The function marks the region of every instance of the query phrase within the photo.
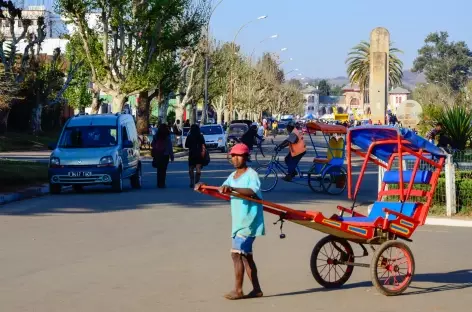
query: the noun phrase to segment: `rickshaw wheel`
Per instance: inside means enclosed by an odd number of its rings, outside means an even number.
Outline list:
[[[314,170],[308,173],[308,185],[313,192],[322,192],[324,189],[322,185],[321,178],[322,177],[318,174],[316,174]]]
[[[261,182],[261,190],[262,192],[266,192],[270,191],[276,187],[278,181],[278,177],[277,172],[272,168],[267,167],[269,166],[261,166],[255,169],[258,174]],[[273,179],[273,180],[272,184],[270,181]]]
[[[415,268],[415,261],[412,253],[409,247],[402,242],[392,240],[383,243],[375,252],[371,263],[371,275],[372,281],[377,290],[384,295],[389,296],[401,295],[409,286],[412,280]]]
[[[326,193],[333,195],[338,195],[344,192],[346,188],[347,178],[347,172],[343,167],[339,166],[331,166],[326,170],[321,178],[321,185]]]
[[[326,288],[338,288],[347,282],[352,274],[354,266],[350,265],[341,264],[345,261],[354,262],[354,253],[352,248],[347,240],[330,235],[323,238],[316,244],[312,252],[310,263],[312,274],[316,281],[322,286]]]

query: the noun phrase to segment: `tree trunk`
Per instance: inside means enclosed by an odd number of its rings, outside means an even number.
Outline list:
[[[34,134],[41,133],[42,131],[41,122],[41,118],[43,106],[41,102],[38,102],[35,108],[33,108],[32,113],[32,123],[31,121],[32,130]]]
[[[224,110],[218,109],[216,110],[217,118],[217,124],[222,124],[223,118],[223,114]]]
[[[191,109],[190,114],[191,114],[190,121],[191,124],[196,124],[197,120],[197,105],[196,103],[192,101],[191,105]]]
[[[122,112],[125,101],[126,95],[124,94],[114,94],[116,95],[111,95],[113,96],[112,105],[112,113],[115,113]]]
[[[144,91],[144,92],[139,93],[139,100],[137,106],[136,118],[137,126],[137,130],[139,135],[143,135],[148,133],[149,131],[150,106],[150,100],[148,95],[148,91]]]
[[[230,110],[226,109],[224,111],[224,121],[229,123],[229,111]]]
[[[94,114],[98,114],[101,108],[99,99],[100,91],[96,91],[95,93],[93,90],[93,96],[92,100],[91,113]]]
[[[167,95],[164,100],[162,104],[161,105],[160,114],[158,114],[162,117],[162,121],[163,123],[167,123],[167,113],[169,105],[170,95]]]
[[[6,133],[8,124],[8,120],[9,114],[11,110],[10,108],[5,108],[1,110],[0,111],[0,134]]]

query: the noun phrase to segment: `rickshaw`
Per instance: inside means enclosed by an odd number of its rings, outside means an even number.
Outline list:
[[[405,242],[412,242],[411,237],[418,227],[424,225],[436,188],[447,155],[440,149],[408,129],[383,126],[363,126],[349,129],[347,134],[348,186],[348,198],[353,200],[352,207],[337,206],[339,213],[328,217],[317,211],[301,211],[263,200],[247,197],[237,193],[220,193],[217,187],[201,185],[196,191],[226,200],[235,197],[259,203],[263,206],[264,211],[278,216],[281,230],[280,238],[285,238],[282,228],[285,220],[328,234],[315,245],[310,258],[311,271],[315,280],[325,288],[339,288],[348,281],[353,272],[354,267],[363,267],[370,268],[372,282],[378,291],[387,296],[401,295],[409,286],[415,273],[415,261],[411,249]],[[369,162],[385,168],[381,190],[368,216],[355,211],[355,202]],[[352,158],[354,154],[360,156],[363,160],[358,180],[353,191]],[[403,159],[408,156],[416,159],[412,170],[403,167]],[[370,264],[360,262],[356,259],[370,255],[366,245],[372,250],[373,256]],[[358,244],[362,250],[362,255],[354,255],[352,244]],[[418,185],[422,185],[421,190],[414,187]],[[425,184],[430,188],[425,190]]]
[[[334,195],[341,194],[346,188],[347,173],[344,168],[345,150],[345,141],[346,127],[338,125],[332,125],[316,122],[311,122],[306,125],[307,129],[306,132],[308,135],[315,152],[313,163],[308,171],[304,172],[300,170],[299,166],[296,167],[296,175],[291,182],[297,184],[308,185],[313,192],[323,192]],[[270,162],[255,169],[258,173],[260,178],[263,192],[268,192],[274,189],[278,182],[278,173],[285,176],[288,172],[287,165],[279,160],[279,150],[275,148]],[[317,132],[322,132],[326,145],[316,145],[311,136]],[[327,155],[322,155],[316,148],[327,148]]]

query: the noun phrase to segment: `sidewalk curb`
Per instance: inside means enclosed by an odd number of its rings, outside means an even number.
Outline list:
[[[33,198],[48,195],[49,193],[49,185],[47,184],[42,185],[44,186],[40,186],[28,188],[15,193],[7,194],[0,194],[0,207],[9,203]],[[188,151],[179,152],[174,154],[174,158],[179,158],[184,157],[188,155]],[[153,160],[150,156],[143,159]],[[71,188],[72,187],[65,187],[64,190]]]
[[[49,194],[49,185],[45,185],[41,187],[34,187],[28,188],[16,193],[6,194],[0,194],[0,206],[13,202],[32,198],[42,196]]]
[[[440,226],[459,227],[472,227],[472,220],[466,220],[447,218],[431,217],[427,217],[425,224],[428,225]]]
[[[188,156],[188,151],[184,151],[180,152],[174,153],[174,158],[181,158],[187,156]],[[145,160],[152,160],[152,157],[150,156],[142,156],[141,158]]]

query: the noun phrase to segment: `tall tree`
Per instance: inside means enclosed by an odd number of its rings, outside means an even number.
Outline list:
[[[36,27],[34,28],[31,20],[23,17],[21,8],[17,8],[11,1],[6,1],[0,0],[0,22],[8,26],[9,40],[5,37],[4,33],[0,31],[0,61],[2,64],[2,72],[3,86],[11,85],[11,88],[6,88],[1,91],[5,96],[4,103],[0,109],[0,133],[7,131],[8,119],[12,103],[18,98],[20,90],[24,89],[23,83],[29,70],[30,62],[34,55],[39,53],[40,47],[46,36],[46,27],[43,17],[38,18]],[[22,54],[18,53],[17,45],[24,40],[27,42]],[[18,31],[19,20],[23,26],[22,32]]]
[[[366,41],[361,41],[358,45],[354,46],[348,54],[348,57],[345,63],[348,65],[347,72],[351,83],[359,85],[359,86],[363,91],[368,89],[369,84],[370,66],[370,43]],[[397,53],[402,53],[402,51],[392,46],[394,45],[390,41],[389,60],[389,71],[388,75],[389,79],[389,85],[393,87],[400,86],[403,75],[402,69],[403,65],[402,61],[398,58]]]
[[[320,95],[324,96],[328,96],[331,95],[331,87],[327,80],[323,79],[318,84],[318,89],[320,93]]]
[[[418,56],[415,60],[413,66],[413,72],[424,72],[428,82],[444,84],[452,89],[456,91],[465,85],[472,70],[472,52],[464,41],[452,42],[448,42],[448,32],[430,33],[425,39],[425,44],[422,48],[418,50]]]
[[[192,45],[199,40],[201,28],[207,20],[208,10],[207,1],[178,0],[58,0],[60,13],[75,25],[80,36],[91,71],[92,81],[104,92],[113,96],[113,104],[114,110],[121,110],[127,96],[154,89],[159,82],[156,78],[156,71],[162,70],[160,57]],[[89,43],[96,41],[100,42],[101,50],[95,50]],[[90,24],[91,16],[96,16],[99,20],[96,26]],[[95,62],[100,59],[100,63]]]

